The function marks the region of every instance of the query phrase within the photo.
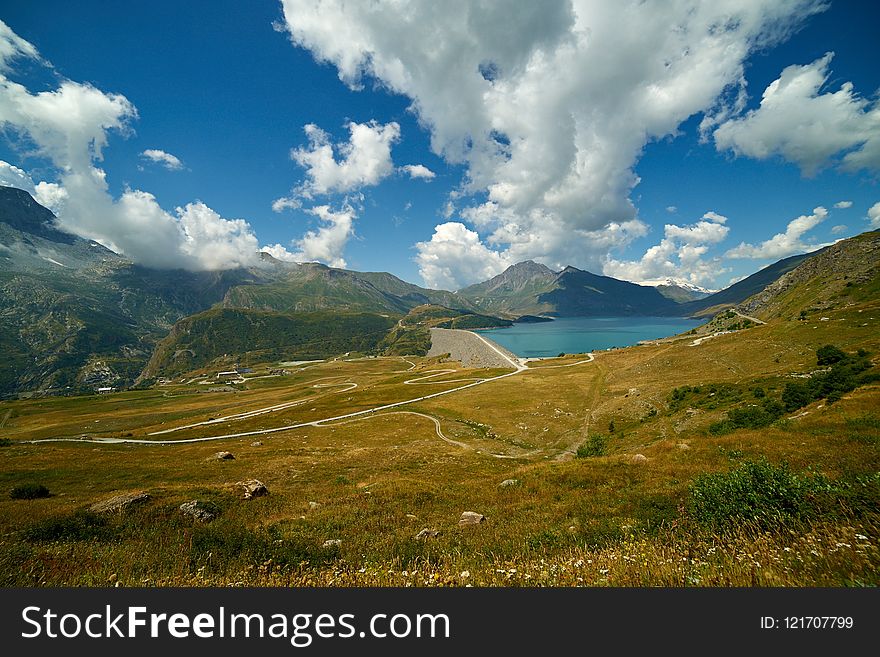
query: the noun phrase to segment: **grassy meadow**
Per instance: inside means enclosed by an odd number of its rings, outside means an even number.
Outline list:
[[[880,385],[863,371],[856,388],[762,420],[749,415],[755,426],[721,426],[733,409],[767,408],[783,399],[787,385],[818,376],[817,349],[831,343],[850,355],[862,350],[869,366],[880,354],[880,306],[870,296],[802,315],[797,304],[768,323],[717,336],[692,347],[693,337],[597,353],[590,363],[581,354],[533,363],[530,370],[451,394],[334,422],[205,442],[175,442],[308,423],[425,395],[506,373],[502,370],[466,370],[437,358],[338,359],[287,367],[288,376],[262,376],[275,362],[259,366],[244,384],[206,384],[197,371],[171,384],[101,396],[32,399],[0,403],[0,582],[6,586],[280,585],[731,586],[876,586],[880,579]],[[117,515],[93,513],[88,506],[122,492],[148,491],[149,501]],[[220,515],[204,524],[183,515],[178,506],[195,498],[209,504]],[[245,501],[232,484],[255,477],[268,487],[270,495]],[[94,443],[82,438],[162,439],[166,444]],[[484,514],[485,523],[458,527],[462,511]],[[234,460],[212,459],[219,450],[231,451]],[[225,420],[272,406],[277,410]],[[48,488],[48,497],[26,492]],[[179,431],[152,433],[205,422]],[[29,442],[61,438],[68,442]]]

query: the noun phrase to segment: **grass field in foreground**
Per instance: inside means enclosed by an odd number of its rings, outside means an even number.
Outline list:
[[[450,389],[506,371],[472,371],[436,359],[402,358],[327,361],[290,368],[291,374],[226,387],[190,382],[97,397],[41,399],[0,403],[0,436],[10,443],[0,449],[0,581],[5,585],[301,584],[330,585],[875,585],[880,584],[880,485],[880,386],[869,382],[832,404],[820,399],[763,427],[713,434],[708,428],[733,408],[757,404],[756,389],[776,399],[793,376],[817,370],[815,350],[826,343],[880,355],[879,307],[868,302],[825,312],[829,320],[781,320],[690,345],[691,339],[599,353],[591,363],[576,355],[534,364],[533,369],[458,392],[340,422],[209,442],[160,445],[90,443],[79,437],[184,440],[311,422]],[[95,515],[87,507],[118,492],[149,491],[150,501],[121,515]],[[220,516],[207,525],[182,517],[178,505],[194,498],[213,503]],[[694,494],[718,489],[732,502],[726,516],[706,516]],[[266,483],[270,496],[241,500],[230,484],[250,477]],[[9,493],[29,482],[49,488],[49,497],[15,500]],[[460,513],[473,510],[487,517],[478,527],[458,527]],[[575,452],[594,435],[599,454],[578,459]],[[700,391],[675,404],[673,389],[697,385]],[[223,418],[283,404],[280,410],[223,422]],[[772,513],[749,516],[753,497]],[[201,422],[211,423],[154,436],[149,433]],[[231,450],[235,460],[211,460],[218,450]],[[415,539],[422,528],[439,532],[433,538]],[[73,438],[75,442],[26,442],[49,438]],[[727,477],[700,479],[714,472]]]

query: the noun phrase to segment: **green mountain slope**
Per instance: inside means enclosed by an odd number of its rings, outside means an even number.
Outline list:
[[[160,342],[143,372],[141,379],[148,379],[160,375],[170,376],[206,366],[220,358],[226,367],[237,362],[298,359],[321,359],[348,351],[367,353],[374,351],[390,329],[396,322],[396,318],[370,313],[314,312],[290,314],[265,311],[225,308],[214,308],[186,318],[175,324],[169,335]]]

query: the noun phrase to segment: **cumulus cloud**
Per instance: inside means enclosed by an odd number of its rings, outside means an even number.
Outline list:
[[[347,263],[343,257],[346,244],[354,232],[355,209],[346,203],[340,210],[335,211],[326,205],[318,206],[307,211],[321,221],[321,226],[316,230],[307,231],[301,239],[295,240],[296,252],[292,253],[290,258],[299,262],[321,262],[332,267],[345,268]]]
[[[853,202],[851,201],[840,201],[836,203],[835,203],[833,207],[837,209],[846,209],[850,208],[853,204]]]
[[[287,209],[298,209],[302,207],[302,202],[299,198],[293,197],[282,197],[273,201],[272,206],[272,210],[277,213],[280,213]]]
[[[582,266],[597,265],[603,256],[593,243],[604,231],[619,239],[622,226],[638,220],[629,194],[639,180],[633,169],[647,142],[674,134],[689,116],[715,106],[719,97],[730,88],[744,88],[744,61],[752,51],[782,40],[807,17],[825,6],[814,0],[725,0],[709,3],[570,0],[520,4],[512,11],[509,3],[456,0],[439,5],[431,2],[386,2],[354,3],[341,0],[282,0],[285,22],[293,43],[311,51],[317,60],[335,65],[340,79],[354,89],[361,88],[368,77],[392,92],[407,96],[421,124],[430,131],[432,150],[449,162],[465,165],[463,220],[478,215],[484,222],[476,226],[498,253],[504,252],[516,260],[530,258]]]
[[[68,196],[67,191],[56,183],[41,181],[35,184],[31,176],[21,168],[4,161],[0,160],[0,185],[15,187],[29,192],[37,202],[56,213],[62,207]]]
[[[748,244],[744,242],[727,252],[726,256],[732,258],[763,259],[777,259],[800,253],[812,251],[820,247],[803,242],[801,238],[804,234],[819,225],[828,215],[826,208],[819,206],[814,209],[812,214],[799,216],[788,224],[785,232],[776,234],[771,238],[757,245]]]
[[[872,229],[880,229],[880,202],[876,202],[867,212],[867,217],[869,221],[870,225]]]
[[[603,267],[603,274],[635,282],[655,281],[670,278],[684,280],[697,285],[711,284],[717,276],[727,270],[721,267],[717,258],[705,259],[710,247],[723,241],[728,236],[729,228],[723,224],[728,218],[713,212],[707,212],[699,222],[686,226],[667,224],[664,228],[664,237],[659,244],[650,247],[639,260],[633,261],[616,260],[609,256]]]
[[[350,122],[347,127],[350,133],[348,142],[332,144],[329,134],[314,124],[309,124],[303,127],[309,141],[308,147],[292,149],[291,158],[306,170],[307,181],[295,191],[295,195],[306,198],[334,193],[347,193],[363,187],[376,185],[394,171],[390,148],[400,137],[400,127],[395,121],[384,125],[371,121],[367,123]]]
[[[435,178],[436,174],[425,166],[420,164],[414,165],[405,165],[399,168],[406,173],[413,179],[423,179],[429,181]]]
[[[418,254],[415,259],[419,267],[421,276],[429,288],[457,290],[471,283],[484,280],[496,275],[513,263],[510,258],[489,249],[482,243],[478,234],[459,222],[447,222],[436,226],[430,241],[416,243]]]
[[[296,262],[296,255],[290,251],[284,246],[279,243],[274,244],[261,247],[261,252],[267,253],[278,260],[289,262]]]
[[[105,172],[96,164],[101,161],[111,131],[127,135],[137,114],[136,108],[122,95],[103,92],[88,84],[62,79],[57,89],[34,93],[6,76],[16,58],[27,58],[43,63],[34,47],[13,33],[9,27],[0,21],[0,126],[26,144],[30,152],[49,159],[57,173],[58,183],[44,181],[32,186],[35,198],[57,212],[60,227],[84,237],[98,241],[144,265],[164,268],[215,269],[235,267],[255,262],[257,242],[246,221],[224,219],[202,203],[192,203],[177,209],[173,215],[163,209],[151,193],[127,189],[118,199],[110,195]],[[6,174],[15,176],[22,183],[25,172],[7,167]]]
[[[836,235],[844,232],[847,230],[847,226],[845,225],[836,225],[832,227],[830,233]]]
[[[141,157],[158,164],[169,170],[179,170],[183,169],[183,163],[179,158],[168,152],[158,149],[147,149],[141,153]]]
[[[723,224],[727,222],[727,217],[714,212],[715,211],[709,211],[704,214],[702,218],[716,223]]]
[[[858,97],[851,82],[844,82],[838,90],[823,92],[831,74],[829,67],[834,54],[830,52],[810,64],[789,66],[764,90],[759,109],[748,111],[744,117],[728,119],[713,131],[717,150],[731,149],[736,154],[759,159],[766,159],[777,155],[797,164],[805,175],[813,176],[824,166],[835,164],[845,170],[880,170],[880,103]]]

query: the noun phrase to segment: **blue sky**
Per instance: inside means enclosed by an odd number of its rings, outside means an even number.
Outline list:
[[[295,1],[173,3],[17,2],[0,10],[9,49],[0,72],[11,83],[0,101],[0,159],[6,163],[4,184],[34,184],[69,229],[107,244],[148,265],[211,268],[245,263],[254,246],[280,245],[277,256],[319,260],[359,270],[386,270],[414,283],[453,288],[480,280],[527,256],[557,268],[565,263],[635,281],[673,276],[715,289],[789,254],[870,229],[869,211],[879,200],[880,142],[878,12],[861,3],[769,2],[750,0],[690,13],[669,2],[664,10],[626,7],[625,19],[589,2],[545,4],[539,16],[529,16],[530,4],[467,12],[453,4],[419,3],[409,14],[324,3],[316,9]],[[791,93],[763,109],[760,94],[790,67]],[[69,101],[21,110],[19,100],[57,93],[69,81]],[[700,29],[714,22],[728,25],[722,43],[707,51]],[[676,78],[642,63],[662,54]],[[142,154],[151,149],[175,156],[181,163],[153,161]],[[411,177],[405,165],[421,165],[434,174],[430,179]],[[99,158],[82,135],[106,139]],[[344,153],[354,124],[365,139]],[[294,206],[275,213],[272,203],[284,197]],[[321,129],[310,142],[305,126]],[[685,36],[668,37],[681,24]]]

